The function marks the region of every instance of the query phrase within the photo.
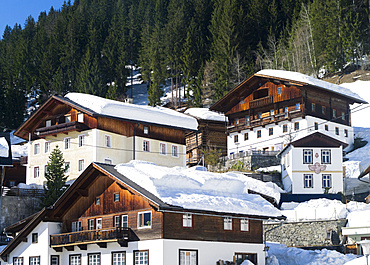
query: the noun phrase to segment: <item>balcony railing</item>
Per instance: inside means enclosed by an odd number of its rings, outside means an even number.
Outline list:
[[[256,108],[261,106],[265,106],[269,104],[273,103],[273,97],[271,96],[266,96],[268,97],[264,97],[259,99],[253,100],[249,102],[249,108]]]
[[[131,230],[128,228],[112,228],[108,229],[90,230],[67,233],[50,235],[50,247],[60,247],[77,245],[86,244],[101,243],[108,242],[129,241],[131,233]]]
[[[50,126],[40,128],[36,129],[36,134],[39,136],[53,135],[56,134],[63,132],[74,131],[80,131],[88,129],[88,127],[84,124],[76,121],[72,121],[74,122],[62,123]]]

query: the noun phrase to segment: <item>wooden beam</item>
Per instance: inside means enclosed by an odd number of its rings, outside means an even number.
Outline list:
[[[128,247],[128,241],[122,239],[118,239],[118,244],[122,247]]]
[[[76,190],[79,195],[83,197],[88,197],[88,190],[86,189],[78,189]]]
[[[96,244],[101,248],[107,248],[107,243],[105,242],[97,242]]]
[[[64,246],[67,251],[74,251],[74,246]]]
[[[53,247],[53,249],[57,252],[63,252],[63,247]]]
[[[80,250],[87,250],[87,244],[79,244],[81,245],[76,245],[78,246]]]
[[[27,237],[25,237],[21,239],[21,242],[28,242]]]

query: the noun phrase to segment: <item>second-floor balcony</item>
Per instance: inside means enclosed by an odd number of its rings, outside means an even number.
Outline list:
[[[77,122],[78,121],[74,121],[72,122],[62,123],[50,126],[43,127],[36,129],[36,134],[40,137],[50,135],[55,135],[59,133],[65,133],[71,131],[80,131],[88,129],[88,126],[83,123]]]
[[[266,97],[265,97],[253,100],[249,102],[249,107],[250,109],[259,107],[269,105],[267,104],[272,104],[273,102],[273,98],[272,96],[268,96]]]
[[[97,244],[102,247],[107,243],[112,242],[116,242],[123,246],[127,246],[127,242],[130,240],[132,232],[130,228],[116,227],[118,228],[113,228],[94,230],[89,230],[67,233],[58,234],[50,235],[50,247],[55,248],[69,247],[85,245],[90,244]]]

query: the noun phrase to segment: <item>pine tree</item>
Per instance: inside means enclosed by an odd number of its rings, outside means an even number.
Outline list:
[[[65,190],[65,183],[68,177],[65,174],[68,168],[65,167],[63,155],[61,151],[58,146],[50,153],[49,160],[47,164],[47,170],[45,174],[46,182],[44,189],[45,194],[44,195],[43,203],[44,207],[48,207],[55,203],[58,198],[62,195]]]

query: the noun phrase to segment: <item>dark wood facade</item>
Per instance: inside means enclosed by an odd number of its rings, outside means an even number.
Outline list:
[[[195,165],[199,162],[202,157],[203,151],[207,151],[211,149],[218,150],[220,151],[222,156],[227,156],[227,138],[225,129],[225,122],[198,119],[198,132],[188,132],[185,137],[186,141],[186,151],[187,165]]]
[[[326,89],[300,82],[288,80],[282,78],[262,76],[255,74],[246,80],[213,105],[210,110],[222,112],[229,118],[228,133],[243,130],[274,123],[299,117],[303,118],[307,115],[350,126],[351,125],[349,104],[356,102],[353,98]]]

